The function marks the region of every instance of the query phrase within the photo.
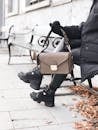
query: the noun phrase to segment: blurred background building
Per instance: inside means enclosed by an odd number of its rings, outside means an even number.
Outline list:
[[[80,24],[83,20],[84,22],[88,14],[92,1],[93,0],[0,0],[0,26],[5,25],[9,25],[7,26],[14,24],[17,28],[26,27],[31,27],[31,28],[36,24],[43,26],[47,26],[50,22],[52,22],[56,20],[58,20],[60,21],[62,25],[70,25],[74,24],[75,25]]]

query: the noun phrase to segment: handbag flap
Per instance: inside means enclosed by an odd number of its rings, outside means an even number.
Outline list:
[[[45,64],[50,66],[51,65],[57,65],[58,66],[68,60],[71,55],[69,52],[59,52],[53,53],[54,52],[50,53],[42,53],[39,55],[39,59],[41,63],[42,62]]]

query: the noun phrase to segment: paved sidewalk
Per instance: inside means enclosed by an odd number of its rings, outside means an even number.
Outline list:
[[[46,107],[43,103],[38,104],[31,99],[29,95],[32,90],[29,86],[30,85],[23,82],[17,77],[17,73],[21,71],[27,71],[30,69],[32,69],[32,65],[31,64],[25,65],[27,64],[19,65],[7,65],[8,58],[7,54],[0,54],[0,130],[75,130],[74,126],[74,122],[78,121],[82,119],[82,117],[76,113],[70,110],[73,105],[80,99],[78,96],[71,95],[61,96],[56,96],[55,99],[55,107],[51,108]],[[58,91],[58,93],[70,93],[70,90],[67,88],[60,88]],[[43,83],[46,83],[47,77],[45,78],[44,79]],[[16,61],[17,58],[16,57],[13,61],[13,62]],[[21,60],[19,59],[19,61],[23,61]]]

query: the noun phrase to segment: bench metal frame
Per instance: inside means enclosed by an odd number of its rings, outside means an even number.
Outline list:
[[[16,56],[16,57],[20,55],[12,55],[12,53],[11,49],[14,45],[14,47],[17,46],[21,48],[28,49],[29,53],[29,55],[21,55],[24,56],[29,56],[33,62],[32,53],[33,50],[30,48],[32,48],[32,44],[34,36],[32,32],[30,40],[31,41],[25,44],[28,44],[28,47],[26,47],[23,45],[19,45],[17,42],[16,38],[14,36],[14,41],[16,42],[9,42],[8,45],[9,57],[8,64],[10,64],[11,58],[11,57]],[[17,35],[19,34],[14,34]],[[33,30],[32,31],[33,33]],[[23,35],[24,35],[24,34],[23,33]]]

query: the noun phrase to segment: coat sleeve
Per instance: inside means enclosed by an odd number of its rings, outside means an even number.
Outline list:
[[[70,26],[64,27],[64,29],[70,41],[70,45],[72,49],[77,48],[81,46],[81,34],[84,23],[83,21],[80,25],[81,26]]]
[[[69,39],[81,39],[81,33],[84,22],[83,22],[79,25],[81,26],[66,26],[62,27],[65,31]],[[55,33],[61,35],[59,36],[63,36],[61,31],[57,31],[57,33],[55,30]]]
[[[79,27],[80,26],[66,26],[62,28],[65,30],[65,31],[69,39],[80,39],[81,37],[81,31]]]

